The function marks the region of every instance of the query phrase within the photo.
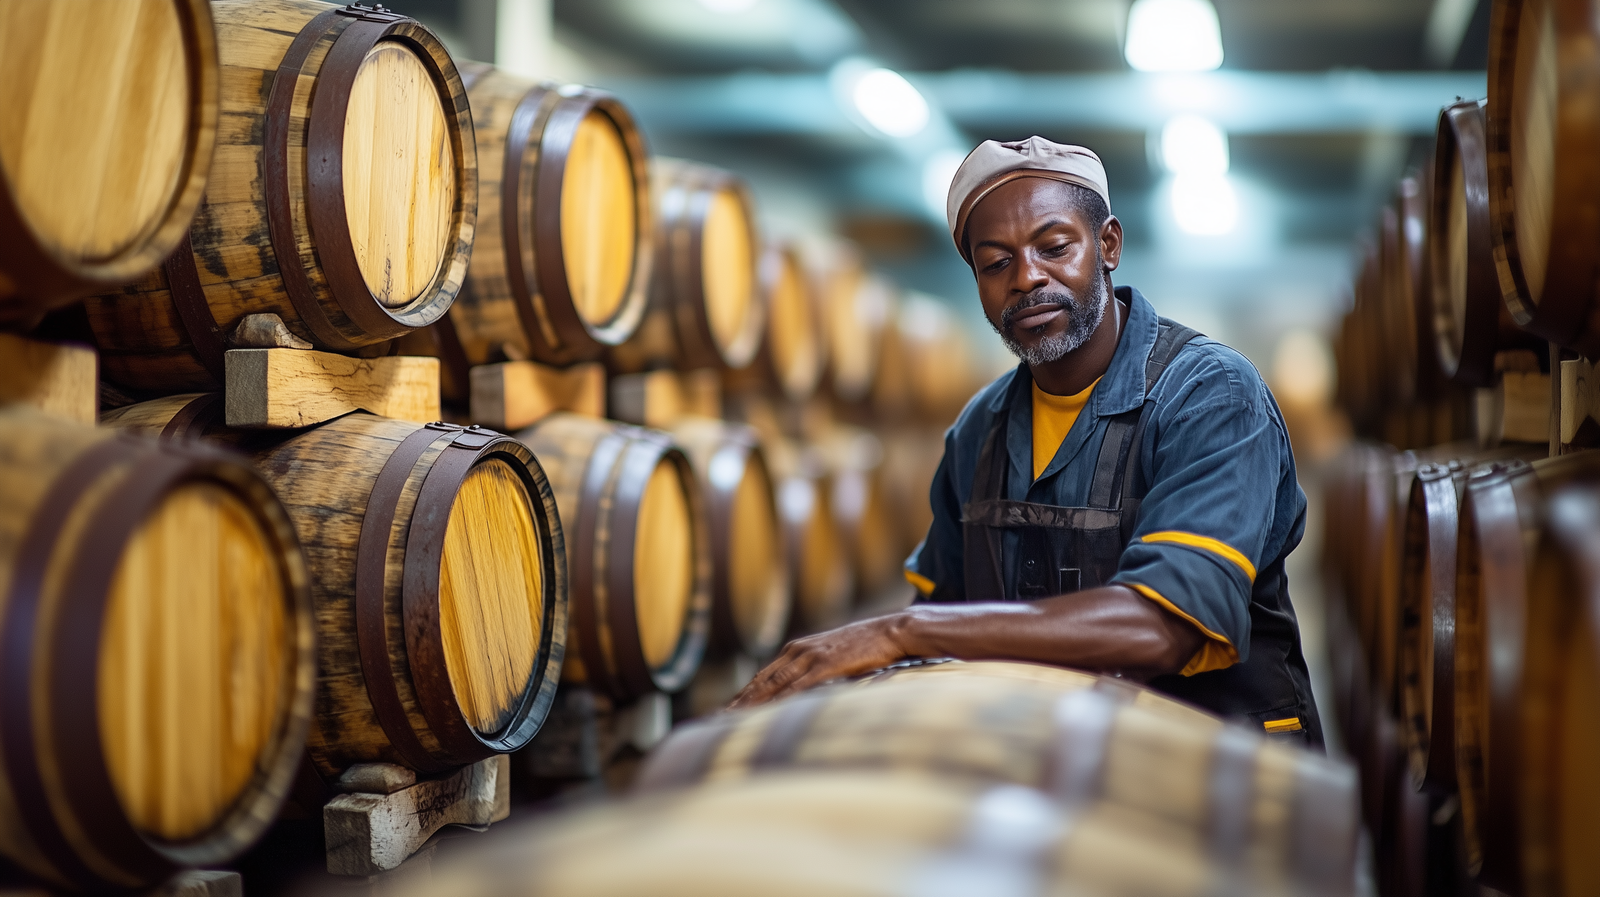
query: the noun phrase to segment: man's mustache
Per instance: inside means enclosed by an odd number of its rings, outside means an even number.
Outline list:
[[[1030,310],[1043,306],[1058,306],[1067,311],[1070,315],[1078,311],[1078,304],[1068,292],[1037,290],[1023,296],[1018,302],[1001,310],[1001,330],[1006,333],[1011,332],[1015,318]]]

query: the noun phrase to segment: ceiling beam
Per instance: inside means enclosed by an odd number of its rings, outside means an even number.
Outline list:
[[[1312,74],[1229,71],[1175,75],[1128,72],[1073,74],[1029,74],[992,70],[963,70],[906,75],[956,126],[974,132],[1068,128],[1151,131],[1181,111],[1205,115],[1231,133],[1349,133],[1358,132],[1433,133],[1440,108],[1458,97],[1483,96],[1487,80],[1483,72],[1402,72],[1336,71]],[[720,77],[610,78],[604,85],[619,94],[650,128],[682,133],[831,135],[858,138],[862,133],[839,107],[826,74],[779,74],[744,72]]]

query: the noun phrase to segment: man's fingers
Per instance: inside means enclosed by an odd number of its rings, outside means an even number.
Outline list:
[[[788,686],[805,673],[813,664],[813,659],[807,652],[801,652],[796,656],[790,656],[787,648],[783,655],[759,672],[734,699],[728,706],[733,710],[764,703],[789,692]]]

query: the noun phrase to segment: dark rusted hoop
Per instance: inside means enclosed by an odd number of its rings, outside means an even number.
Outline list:
[[[702,265],[704,228],[713,198],[721,190],[730,190],[740,195],[747,210],[754,208],[749,189],[742,180],[720,170],[694,165],[679,170],[663,192],[660,215],[665,227],[659,243],[665,264],[659,282],[665,288],[678,340],[680,363],[686,368],[741,368],[748,364],[759,348],[765,325],[764,305],[760,291],[759,270],[752,271],[752,296],[743,331],[726,350],[718,347],[704,299],[705,281]],[[750,220],[751,265],[759,267],[761,244]]]
[[[603,566],[611,549],[609,542],[603,551],[598,542],[601,510],[619,458],[628,444],[627,434],[611,431],[597,441],[587,463],[579,493],[572,575],[574,588],[578,594],[590,598],[574,603],[571,620],[577,633],[579,655],[589,678],[604,692],[613,696],[627,693],[614,671],[614,665],[600,636],[601,607],[617,599],[608,593],[609,583]]]
[[[355,603],[358,647],[367,692],[381,728],[407,764],[422,772],[438,772],[525,746],[548,713],[564,648],[554,643],[556,625],[565,621],[565,572],[555,553],[563,547],[550,490],[530,451],[512,438],[487,430],[434,422],[410,434],[392,452],[373,484],[358,542]],[[502,731],[484,736],[466,723],[448,678],[438,621],[438,577],[444,539],[455,495],[472,466],[497,454],[508,455],[534,506],[541,532],[550,533],[553,549],[547,554],[541,545],[544,600],[541,639],[533,669],[542,677],[540,687],[525,695]],[[407,672],[395,669],[390,657],[385,609],[385,578],[394,522],[404,489],[421,459],[440,441],[444,442],[425,476],[410,520],[402,585],[402,603],[409,672],[424,717],[441,746],[436,752],[425,747],[406,713],[395,679]]]
[[[144,520],[174,488],[187,482],[220,484],[249,498],[261,525],[288,546],[299,546],[291,524],[279,508],[268,487],[227,453],[190,444],[150,442],[122,433],[88,449],[57,477],[24,537],[4,622],[5,678],[0,687],[0,717],[4,717],[3,747],[19,807],[48,861],[68,880],[94,891],[109,884],[76,855],[57,823],[40,774],[30,693],[44,580],[60,536],[84,494],[112,467],[126,463],[131,468],[99,504],[77,544],[98,549],[77,559],[63,584],[58,616],[77,623],[60,627],[50,651],[49,696],[51,706],[74,711],[51,715],[51,740],[60,766],[72,772],[59,777],[59,786],[75,821],[98,850],[127,879],[108,883],[121,887],[158,884],[182,867],[225,862],[258,837],[272,821],[296,771],[292,759],[302,751],[311,715],[311,672],[314,637],[310,625],[309,578],[297,550],[279,553],[280,573],[295,595],[298,620],[294,666],[298,679],[284,729],[277,734],[272,756],[213,832],[226,832],[230,837],[169,844],[136,832],[115,794],[100,739],[98,704],[98,657],[106,602],[124,547]],[[270,796],[267,813],[254,797]]]
[[[572,86],[553,89],[556,99],[541,132],[538,153],[533,225],[536,279],[549,321],[565,351],[561,360],[585,360],[598,358],[605,348],[621,344],[636,331],[644,315],[652,262],[649,175],[649,155],[642,136],[627,108],[611,94],[597,89]],[[578,126],[591,111],[608,116],[625,143],[635,184],[635,256],[624,299],[610,319],[602,323],[584,322],[573,301],[564,265],[562,203],[565,169]],[[526,150],[526,137],[519,144],[508,141],[507,160],[512,159],[511,148],[516,146],[519,164]],[[509,207],[518,218],[517,206],[502,206],[503,217]]]
[[[224,383],[224,353],[226,349],[223,335],[208,304],[200,281],[190,233],[185,231],[176,249],[162,264],[174,308],[178,315],[180,326],[187,337],[197,360],[219,387]]]
[[[742,650],[759,659],[773,652],[777,644],[743,644],[742,634],[735,618],[730,574],[732,565],[733,510],[740,485],[752,466],[758,468],[770,484],[772,478],[754,433],[734,426],[723,429],[720,444],[711,455],[705,470],[697,471],[695,483],[703,495],[712,566],[712,605],[708,648],[724,656]],[[712,477],[713,470],[737,471],[737,476]],[[772,508],[774,523],[781,525],[775,503]],[[780,637],[789,625],[786,619],[777,629]],[[782,539],[775,526],[774,539]],[[779,549],[779,563],[783,562],[781,545]]]
[[[1411,486],[1405,523],[1401,589],[1401,666],[1403,743],[1408,752],[1409,772],[1414,782],[1445,788],[1455,787],[1454,685],[1455,607],[1459,492],[1465,483],[1466,467],[1459,461],[1419,467]],[[1421,705],[1422,648],[1431,644],[1432,705]]]
[[[268,99],[264,143],[263,179],[270,237],[287,294],[305,324],[325,347],[349,352],[433,323],[446,313],[464,281],[476,217],[476,148],[465,91],[452,88],[461,82],[454,63],[433,34],[413,19],[364,8],[348,7],[325,11],[309,21],[295,38],[277,70]],[[404,44],[424,62],[447,113],[453,111],[457,127],[451,132],[456,174],[453,229],[448,257],[422,294],[429,299],[407,310],[387,310],[366,287],[349,233],[343,178],[343,139],[350,92],[368,51],[384,40]],[[310,108],[306,152],[307,181],[306,216],[326,281],[340,315],[337,321],[317,297],[301,259],[289,194],[288,151],[295,89],[311,50],[331,35],[333,43],[315,76],[317,83]],[[363,338],[354,341],[347,330],[357,329]]]
[[[507,279],[521,326],[529,341],[530,352],[551,361],[563,359],[569,350],[561,332],[556,329],[543,296],[532,289],[529,268],[537,274],[537,262],[531,251],[531,245],[522,239],[523,227],[521,209],[523,154],[536,128],[542,128],[556,101],[556,95],[548,86],[540,85],[530,89],[514,107],[507,133],[503,162],[500,201],[503,251]]]
[[[1439,368],[1447,379],[1466,386],[1487,387],[1493,382],[1493,356],[1498,347],[1502,303],[1491,243],[1483,100],[1469,100],[1456,103],[1441,110],[1436,139],[1433,188],[1429,220],[1433,320],[1428,322],[1435,339]],[[1462,173],[1467,213],[1466,289],[1464,319],[1458,336],[1451,306],[1448,233],[1453,171],[1459,167]]]
[[[1471,700],[1487,714],[1485,721],[1487,757],[1463,750],[1458,736],[1457,775],[1469,827],[1469,859],[1476,848],[1479,879],[1490,886],[1515,892],[1520,878],[1519,842],[1520,830],[1515,784],[1521,751],[1516,739],[1525,623],[1527,562],[1523,541],[1523,511],[1537,506],[1539,483],[1533,467],[1522,460],[1479,468],[1470,475],[1461,506],[1461,540],[1458,550],[1458,601],[1475,601],[1483,644],[1477,658],[1486,704],[1475,701],[1477,694],[1461,694],[1472,686],[1471,680],[1455,675],[1457,715]]]
[[[0,242],[7,260],[4,274],[16,283],[17,294],[0,298],[0,323],[23,321],[82,296],[117,286],[144,275],[146,266],[135,260],[123,259],[119,269],[110,260],[99,262],[110,269],[97,278],[68,270],[38,238],[22,215],[7,178],[0,176]],[[201,140],[187,140],[178,182],[185,185],[163,212],[163,223],[147,242],[174,246],[181,235],[188,232],[190,220],[201,199],[213,157],[220,78],[217,66],[216,32],[208,0],[185,0],[174,4],[188,60],[201,62],[187,67],[187,83],[192,109],[199,109]]]
[[[1554,22],[1556,65],[1559,75],[1552,138],[1554,142],[1548,256],[1542,295],[1536,299],[1531,295],[1517,242],[1514,198],[1518,189],[1512,162],[1512,106],[1516,77],[1521,12],[1528,0],[1502,0],[1491,6],[1488,66],[1487,161],[1492,244],[1503,301],[1519,327],[1590,357],[1600,354],[1600,322],[1596,322],[1595,289],[1600,277],[1600,257],[1593,249],[1600,241],[1600,216],[1595,215],[1592,197],[1600,193],[1600,168],[1594,164],[1594,147],[1600,144],[1600,118],[1590,112],[1600,101],[1600,69],[1593,64],[1594,43],[1600,34],[1587,3],[1552,0],[1548,3]]]

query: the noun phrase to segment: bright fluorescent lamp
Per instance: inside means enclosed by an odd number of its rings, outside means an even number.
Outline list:
[[[1173,174],[1199,174],[1222,175],[1229,170],[1230,164],[1227,134],[1206,118],[1191,114],[1182,114],[1168,121],[1161,131],[1161,153],[1164,166]]]
[[[1125,56],[1128,64],[1136,70],[1162,72],[1215,70],[1224,61],[1217,14],[1210,0],[1135,0],[1129,12]]]
[[[904,138],[915,136],[927,126],[930,116],[929,106],[917,89],[898,73],[884,68],[876,68],[865,72],[857,79],[850,96],[858,112],[871,126],[889,137]]]
[[[1173,216],[1179,228],[1186,233],[1201,236],[1220,236],[1232,233],[1238,223],[1239,211],[1238,197],[1226,174],[1213,173],[1178,174],[1171,183],[1171,203]]]
[[[731,14],[743,12],[757,4],[758,0],[699,0],[701,5],[712,12],[724,14]]]

